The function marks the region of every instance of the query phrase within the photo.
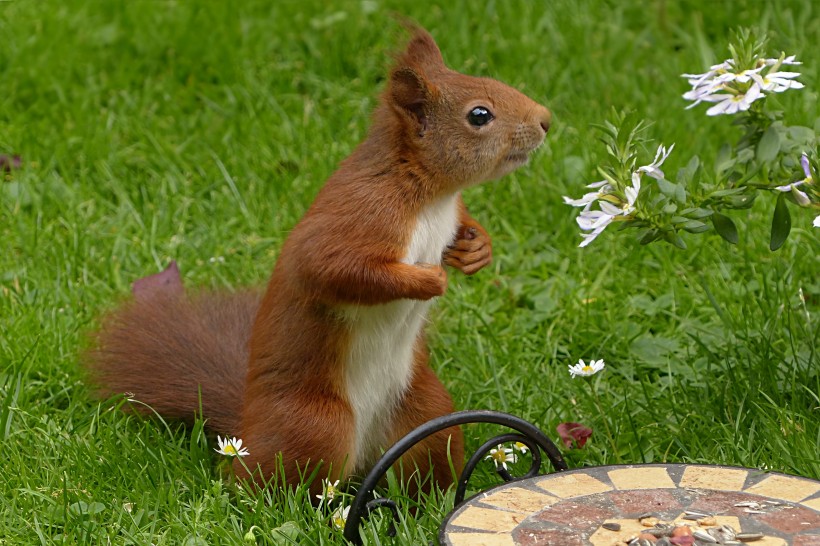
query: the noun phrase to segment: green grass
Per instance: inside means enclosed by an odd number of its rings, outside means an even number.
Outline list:
[[[451,68],[508,82],[552,108],[555,123],[546,144],[529,166],[501,181],[467,191],[464,199],[494,238],[495,263],[472,279],[452,273],[450,288],[437,306],[430,331],[433,362],[460,409],[488,408],[511,412],[533,421],[554,437],[559,421],[580,421],[595,429],[588,447],[565,453],[572,466],[671,461],[763,467],[820,479],[820,280],[820,238],[808,215],[796,215],[792,238],[775,254],[766,247],[770,201],[733,215],[741,228],[741,245],[729,246],[713,235],[687,237],[687,252],[659,244],[642,248],[627,234],[607,233],[582,250],[572,209],[562,204],[561,195],[579,195],[604,156],[590,125],[604,120],[612,107],[631,108],[656,121],[651,136],[677,147],[666,165],[672,173],[696,153],[709,163],[722,142],[736,138],[729,120],[706,118],[703,108],[684,111],[682,72],[697,71],[724,58],[730,29],[757,24],[770,32],[772,50],[798,54],[807,89],[778,96],[790,122],[814,126],[819,116],[817,93],[820,20],[812,0],[757,2],[611,2],[604,0],[449,2],[446,8],[409,2],[344,2],[328,9],[323,2],[69,2],[16,0],[0,5],[0,153],[20,153],[26,166],[0,180],[0,525],[0,544],[238,544],[254,524],[261,543],[272,543],[271,529],[295,521],[299,543],[335,544],[343,541],[310,506],[306,490],[248,493],[223,480],[211,440],[196,430],[130,416],[94,401],[82,381],[77,355],[102,311],[127,296],[129,283],[177,259],[189,286],[233,287],[264,283],[285,237],[339,161],[363,138],[393,50],[402,44],[394,11],[414,17],[434,34]],[[429,498],[419,518],[405,517],[395,543],[425,545],[452,504],[452,494]],[[580,358],[605,358],[608,367],[590,386],[565,371]],[[469,447],[476,447],[497,430],[476,425],[465,430]],[[387,544],[384,520],[364,530],[369,544]],[[473,482],[476,488],[495,483],[486,471]]]

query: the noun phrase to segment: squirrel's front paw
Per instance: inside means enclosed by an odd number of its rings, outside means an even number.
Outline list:
[[[487,265],[492,262],[492,246],[489,234],[479,226],[461,226],[453,243],[448,247],[443,256],[444,263],[459,270],[468,275],[472,275]]]
[[[424,263],[415,263],[416,266],[423,269],[425,274],[422,280],[421,292],[418,299],[428,299],[440,296],[445,293],[447,286],[447,273],[441,266]]]

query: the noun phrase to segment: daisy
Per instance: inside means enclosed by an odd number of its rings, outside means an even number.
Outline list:
[[[322,481],[323,487],[323,493],[315,496],[323,502],[327,501],[328,503],[333,500],[336,495],[338,489],[339,479],[332,483],[331,484],[329,479],[325,479]]]
[[[350,510],[350,506],[343,507],[339,506],[333,513],[331,517],[333,525],[338,529],[344,529]]]
[[[525,444],[521,442],[515,442],[513,446],[513,448],[523,454],[526,454],[529,450],[528,446]]]
[[[491,449],[489,455],[485,457],[485,460],[491,460],[495,463],[496,469],[500,466],[507,470],[507,463],[513,463],[517,462],[517,456],[513,453],[513,449],[503,447],[500,443],[496,448]]]
[[[586,364],[583,359],[580,359],[578,363],[569,367],[569,372],[573,378],[579,376],[590,376],[604,369],[605,364],[603,359],[597,360],[591,360],[589,364]]]
[[[242,440],[235,437],[228,439],[227,435],[223,440],[219,435],[217,438],[219,448],[214,450],[223,455],[230,457],[237,457],[235,456],[243,457],[249,455],[247,448],[242,448]]]

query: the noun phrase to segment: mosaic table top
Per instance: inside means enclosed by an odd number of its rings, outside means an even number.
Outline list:
[[[820,546],[820,481],[744,468],[700,465],[651,464],[647,465],[592,467],[539,476],[502,485],[479,494],[455,510],[441,526],[440,543],[447,546],[519,546],[542,545],[579,546],[612,546],[624,544],[646,530],[655,522],[684,524],[701,534],[724,524],[754,540],[742,542],[755,546]],[[691,515],[700,514],[710,516],[708,521]]]

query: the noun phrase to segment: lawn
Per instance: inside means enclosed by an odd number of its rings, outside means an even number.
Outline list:
[[[741,231],[739,245],[729,245],[713,232],[685,236],[687,251],[660,242],[641,247],[630,232],[608,231],[582,249],[574,209],[562,203],[562,195],[580,196],[606,154],[594,128],[615,109],[630,109],[653,122],[643,159],[650,163],[658,142],[677,145],[663,168],[675,173],[694,154],[713,164],[722,143],[739,137],[728,116],[706,117],[704,106],[685,111],[683,72],[700,72],[726,57],[730,30],[753,25],[769,33],[771,54],[797,54],[805,88],[775,97],[788,122],[819,128],[820,13],[812,0],[644,2],[580,0],[427,3],[362,1],[194,2],[11,0],[0,4],[0,154],[20,154],[23,165],[0,178],[0,518],[0,544],[239,544],[253,526],[259,544],[275,544],[271,531],[285,524],[298,544],[343,544],[342,536],[310,504],[306,489],[246,492],[223,476],[213,437],[181,426],[113,411],[117,401],[96,402],[83,382],[78,355],[103,312],[128,296],[131,281],[178,261],[186,285],[229,289],[265,283],[284,239],[327,177],[364,136],[391,57],[403,40],[395,12],[415,18],[435,36],[449,66],[462,72],[501,79],[551,108],[554,122],[545,144],[527,166],[499,181],[464,192],[472,213],[494,237],[494,264],[471,278],[451,271],[449,291],[436,305],[429,328],[432,362],[460,409],[496,409],[532,420],[557,441],[556,424],[579,421],[595,431],[583,449],[564,449],[571,466],[652,462],[714,463],[764,468],[820,479],[820,229],[810,227],[813,216],[793,207],[791,238],[775,253],[767,245],[774,199],[761,198],[751,209],[730,213]],[[437,535],[438,522],[452,509],[452,492],[431,495],[416,518],[406,514],[413,502],[399,502],[405,515],[395,544],[425,544]],[[566,367],[581,359],[606,359],[606,369],[589,380],[571,379]],[[499,431],[487,425],[465,429],[468,451]],[[389,544],[379,517],[362,531],[368,544]],[[486,467],[471,485],[484,488],[498,481]],[[394,479],[391,494],[403,495]]]

